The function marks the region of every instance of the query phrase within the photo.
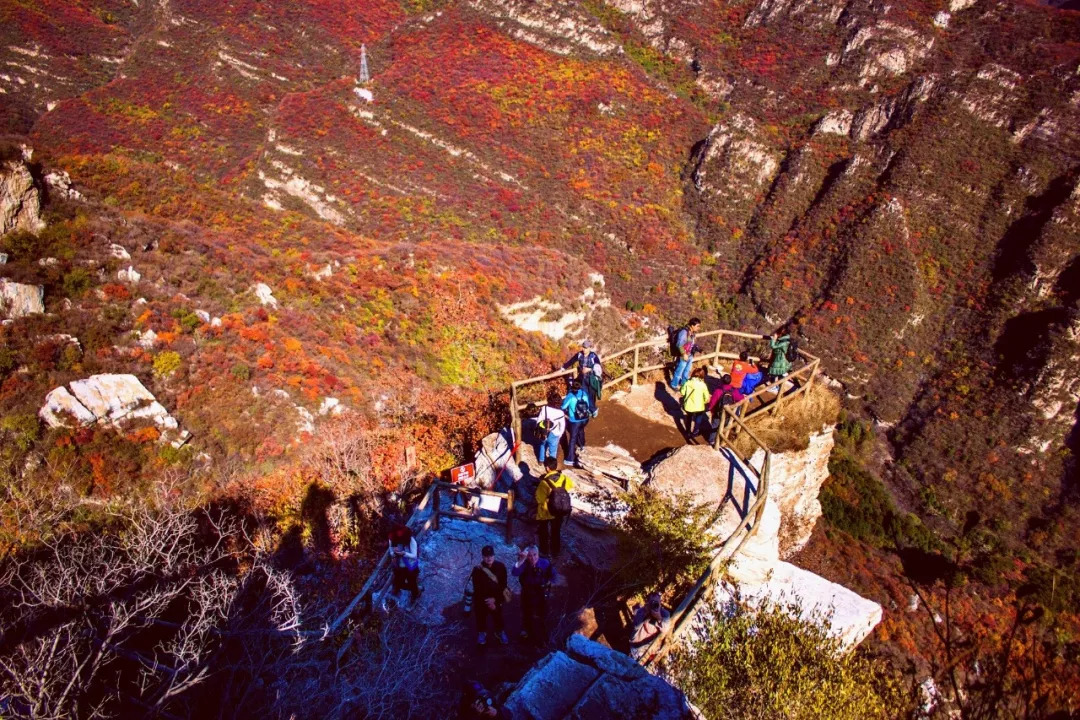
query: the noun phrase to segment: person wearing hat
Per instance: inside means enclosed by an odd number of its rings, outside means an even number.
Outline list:
[[[578,379],[582,378],[586,368],[592,368],[601,362],[600,358],[594,349],[593,342],[586,340],[581,343],[580,348],[567,362],[562,365],[563,370],[569,369],[576,366]]]
[[[633,627],[630,644],[630,654],[638,661],[647,651],[651,644],[670,625],[670,612],[663,608],[660,595],[654,592],[647,596],[645,605],[638,607],[634,614],[633,621]]]
[[[488,618],[490,618],[493,631],[504,645],[509,641],[504,629],[503,606],[510,596],[507,583],[507,569],[504,564],[496,560],[494,548],[490,545],[486,545],[481,550],[482,562],[473,568],[470,579],[472,598],[475,602],[475,612],[478,635],[477,640],[478,645],[485,645],[487,640]],[[466,593],[468,599],[469,593],[467,588]]]

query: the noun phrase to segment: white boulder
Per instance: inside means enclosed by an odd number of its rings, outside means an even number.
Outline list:
[[[122,374],[102,374],[69,383],[70,391],[62,386],[55,389],[47,395],[45,404],[39,412],[39,416],[50,427],[81,425],[105,423],[118,427],[132,420],[149,420],[166,432],[178,430],[178,423],[134,375]]]
[[[278,308],[278,301],[273,295],[271,288],[264,283],[257,283],[254,287],[254,292],[257,298],[262,305],[274,308]]]
[[[23,284],[14,282],[4,279],[0,279],[0,313],[11,319],[19,318],[44,312],[44,306],[43,302],[44,290],[42,286]]]
[[[131,265],[126,269],[118,270],[117,277],[121,282],[125,282],[131,284],[137,284],[141,278],[141,274],[136,271]]]
[[[65,387],[60,386],[47,394],[44,405],[39,412],[41,419],[50,427],[58,427],[71,426],[71,421],[78,425],[91,425],[98,419],[69,392]]]
[[[124,247],[114,243],[109,245],[109,255],[113,258],[121,260],[130,260],[130,255]]]

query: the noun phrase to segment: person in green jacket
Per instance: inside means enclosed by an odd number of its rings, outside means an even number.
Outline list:
[[[771,383],[787,375],[791,371],[792,363],[787,356],[792,341],[790,335],[784,334],[779,336],[775,335],[763,336],[765,340],[769,341],[772,355],[765,383]]]
[[[685,432],[688,442],[692,442],[695,437],[702,432],[709,423],[706,405],[709,399],[709,390],[705,381],[706,375],[706,368],[697,368],[692,371],[690,378],[682,386],[681,392],[682,400],[682,407],[685,414]]]

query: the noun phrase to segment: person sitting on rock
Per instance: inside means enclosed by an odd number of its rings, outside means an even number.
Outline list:
[[[517,561],[511,572],[513,576],[519,578],[521,589],[522,624],[521,639],[530,641],[535,646],[542,646],[546,640],[545,622],[547,605],[547,594],[556,576],[555,569],[548,560],[540,557],[539,549],[534,544],[519,552]]]
[[[479,681],[470,680],[465,683],[463,695],[459,706],[458,715],[459,720],[472,720],[478,718],[495,718],[499,720],[512,720],[512,716],[509,710],[498,704],[493,696]]]
[[[637,608],[634,614],[632,632],[630,642],[630,653],[633,658],[640,661],[646,654],[654,640],[667,630],[670,624],[670,612],[663,607],[659,593],[653,592],[646,599],[646,604]]]
[[[575,486],[572,478],[558,470],[558,463],[555,457],[549,457],[545,463],[546,471],[537,486],[535,493],[535,499],[537,504],[536,517],[538,524],[538,541],[540,554],[546,557],[556,557],[561,551],[561,528],[564,520],[569,514],[569,508],[558,507],[552,496],[558,490],[568,492]]]
[[[724,420],[723,410],[724,406],[733,406],[742,401],[743,395],[735,384],[731,375],[726,374],[721,377],[721,385],[713,393],[707,405],[707,411],[712,419],[712,432],[709,437],[709,444],[714,444],[716,435]],[[741,407],[734,412],[741,415]]]
[[[690,379],[683,384],[681,392],[682,398],[682,408],[685,414],[685,432],[688,442],[692,442],[695,437],[703,431],[702,425],[707,422],[706,403],[710,397],[705,379],[707,371],[703,368],[693,369]]]
[[[541,439],[537,455],[539,461],[543,464],[549,458],[557,458],[559,443],[566,429],[566,416],[562,409],[550,402],[541,409],[536,419],[538,429]]]
[[[487,545],[481,549],[481,563],[473,568],[469,583],[472,592],[471,599],[476,601],[475,612],[478,635],[477,645],[486,645],[488,620],[490,616],[492,628],[502,644],[508,644],[508,638],[504,630],[503,607],[509,595],[507,584],[507,569],[504,564],[496,560],[493,546]],[[469,598],[469,589],[465,592]]]
[[[416,541],[410,528],[403,524],[398,524],[390,532],[388,553],[391,557],[392,569],[393,594],[397,596],[400,604],[404,604],[404,591],[408,590],[412,602],[419,596],[418,579],[419,572],[418,549]]]

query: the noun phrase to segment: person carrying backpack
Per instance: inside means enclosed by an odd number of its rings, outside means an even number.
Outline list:
[[[411,529],[403,524],[398,524],[390,531],[388,545],[388,552],[392,560],[392,590],[400,605],[404,605],[404,592],[408,591],[413,602],[419,595],[418,579],[419,573],[418,547]]]
[[[591,368],[592,366],[601,362],[599,356],[595,351],[594,344],[588,340],[584,340],[580,345],[579,350],[565,363],[560,367],[564,370],[576,366],[578,371],[579,377],[583,374],[585,368]]]
[[[557,460],[553,457],[549,457],[545,464],[546,471],[540,480],[535,492],[536,508],[536,519],[538,523],[538,541],[540,553],[546,557],[555,557],[561,552],[561,530],[563,522],[571,513],[571,500],[569,492],[574,486],[573,479],[558,470]]]
[[[504,564],[496,560],[493,546],[488,545],[481,548],[482,563],[473,568],[466,593],[468,602],[475,600],[475,612],[478,635],[477,645],[486,645],[488,620],[490,616],[493,629],[502,644],[510,642],[504,630],[503,606],[509,599],[511,594],[507,586],[507,569]]]
[[[743,400],[743,395],[738,387],[734,384],[732,376],[725,374],[721,379],[721,386],[714,391],[707,405],[707,412],[711,415],[712,421],[711,425],[712,431],[708,439],[709,444],[714,444],[723,416],[723,407],[737,404]],[[740,407],[736,412],[741,415]]]
[[[683,327],[674,333],[671,350],[673,355],[676,359],[676,363],[670,383],[671,389],[680,390],[689,377],[693,361],[693,356],[696,334],[700,326],[700,320],[694,317]]]
[[[546,639],[545,621],[548,590],[556,577],[555,569],[547,559],[541,557],[538,549],[534,544],[519,552],[517,562],[511,572],[513,576],[519,578],[521,588],[522,626],[521,637],[530,641],[536,646],[542,646]]]
[[[577,452],[579,447],[584,447],[585,443],[584,429],[594,410],[590,402],[589,396],[578,381],[572,381],[569,392],[562,402],[561,408],[565,413],[569,424],[568,435],[568,447],[566,457],[566,462],[577,467]]]
[[[567,425],[565,413],[559,408],[548,404],[543,407],[537,417],[537,429],[541,438],[537,454],[539,462],[544,463],[548,457],[556,458],[558,453],[558,444],[564,433]]]
[[[763,336],[764,339],[769,341],[772,356],[765,382],[771,383],[785,376],[790,372],[794,360],[788,356],[793,342],[789,334],[785,334],[780,336],[774,335]]]
[[[706,403],[709,397],[708,389],[705,379],[707,371],[703,368],[697,368],[692,373],[690,378],[682,387],[682,405],[685,415],[686,426],[685,432],[690,443],[703,429],[703,424],[707,422]]]

